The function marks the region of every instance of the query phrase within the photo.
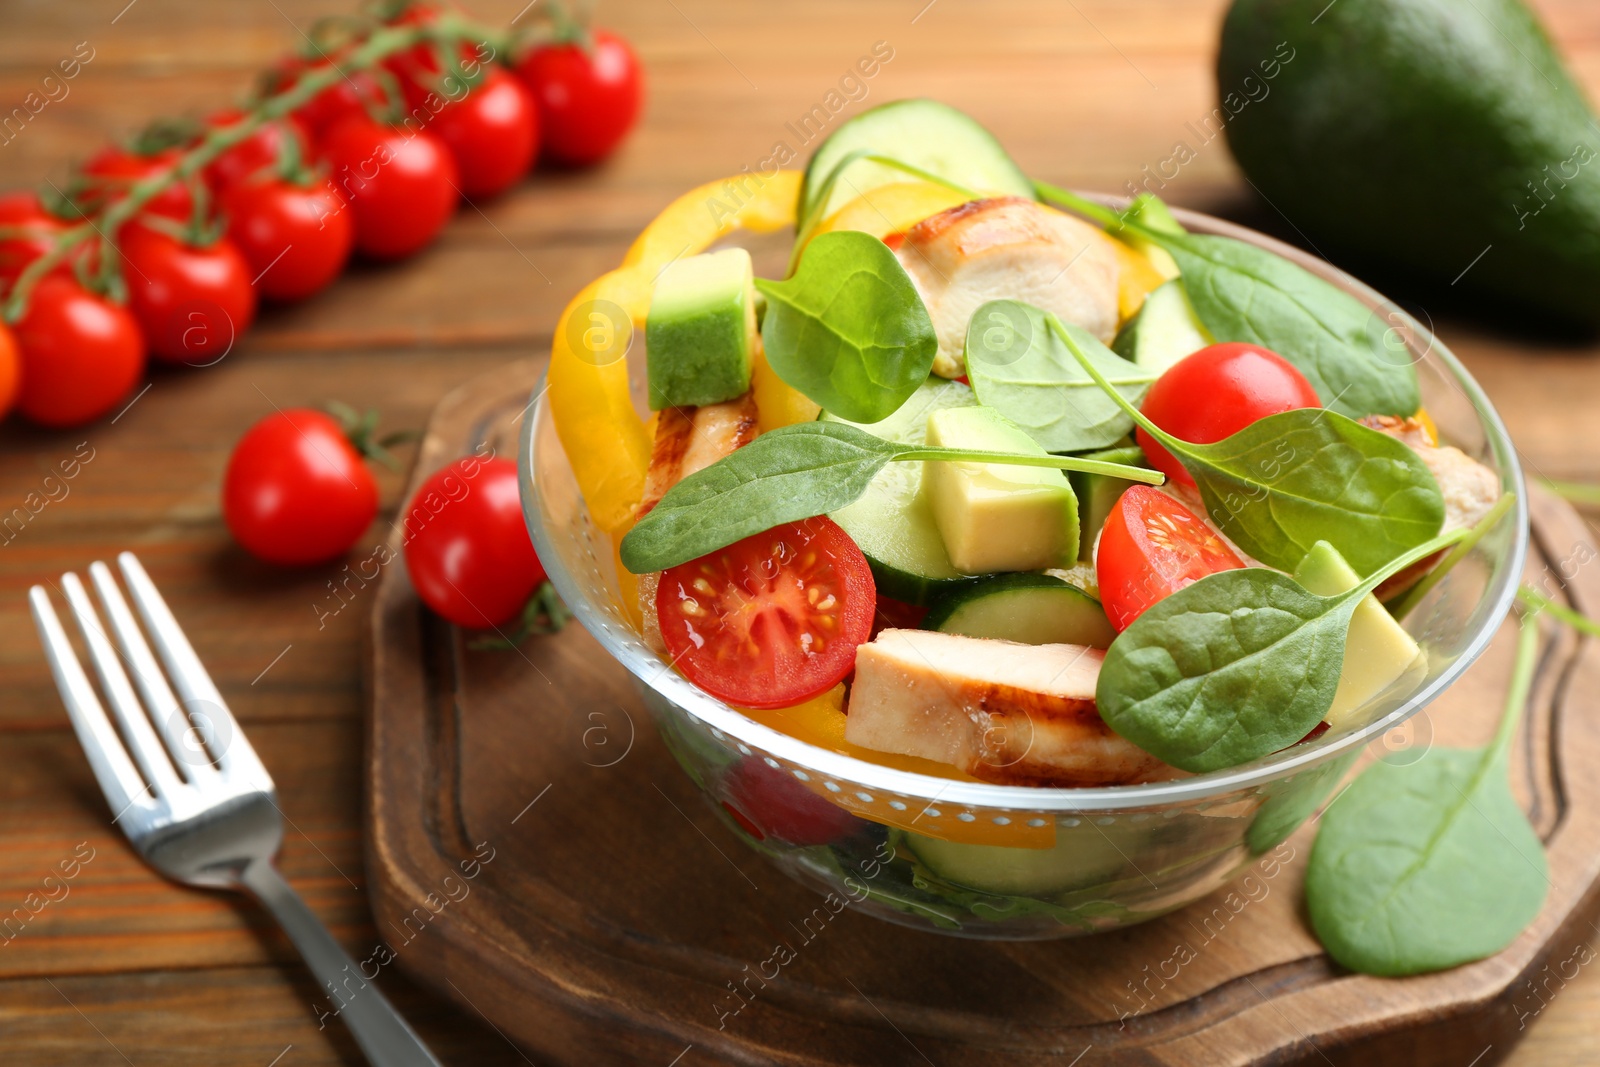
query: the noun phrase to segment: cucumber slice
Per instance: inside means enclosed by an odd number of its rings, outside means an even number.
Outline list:
[[[801,230],[816,211],[825,218],[850,200],[882,185],[907,179],[906,173],[862,159],[847,166],[845,176],[836,182],[825,203],[816,203],[823,185],[838,162],[852,151],[865,150],[914,165],[978,193],[1035,197],[1032,183],[1010,158],[993,135],[967,115],[947,105],[928,99],[907,99],[870,108],[843,124],[818,146],[806,168],[800,199]]]
[[[954,569],[936,525],[931,505],[921,490],[922,463],[898,462],[887,464],[857,500],[829,516],[847,532],[868,559],[880,594],[916,605],[926,605],[952,589],[970,585],[975,579]],[[915,444],[925,443],[928,413],[939,408],[972,406],[977,403],[971,388],[958,382],[930,377],[893,415],[875,424],[854,424],[884,439]],[[843,422],[825,411],[820,418]]]
[[[1139,311],[1118,334],[1111,347],[1120,356],[1159,374],[1189,354],[1211,344],[1213,340],[1191,308],[1180,279],[1171,279],[1149,293]]]
[[[994,638],[1030,644],[1066,643],[1107,649],[1116,635],[1099,602],[1078,587],[1046,574],[1020,573],[985,578],[968,588],[953,592],[933,606],[922,624],[924,628],[979,638]]]
[[[1047,896],[1109,881],[1128,867],[1128,860],[1109,837],[1098,833],[1071,832],[1059,827],[1056,846],[1048,849],[1030,849],[947,841],[907,831],[901,839],[928,869],[946,881],[985,892],[1006,895]]]
[[[1096,539],[1117,500],[1132,483],[1123,479],[1083,472],[1072,472],[1069,476],[1079,503],[1080,535],[1080,560],[1091,560]],[[1107,449],[1085,454],[1084,458],[1088,458],[1129,465],[1148,466],[1143,451],[1135,445]]]

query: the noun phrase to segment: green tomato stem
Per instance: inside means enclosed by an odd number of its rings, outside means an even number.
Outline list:
[[[1140,427],[1156,439],[1176,456],[1193,456],[1187,447],[1191,444],[1173,436],[1156,425],[1128,401],[1096,367],[1054,314],[1047,314],[1047,321],[1050,328],[1067,347],[1081,367],[1112,401]]]

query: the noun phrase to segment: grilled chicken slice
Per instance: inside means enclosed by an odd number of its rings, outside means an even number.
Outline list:
[[[991,299],[1017,299],[1054,313],[1064,322],[1080,326],[1103,341],[1110,341],[1118,324],[1118,262],[1109,241],[1090,224],[1019,197],[977,200],[936,214],[908,230],[896,254],[922,297],[936,329],[939,345],[932,371],[947,378],[964,374],[964,341],[974,311]]]
[[[1031,645],[918,630],[887,629],[858,651],[845,728],[845,741],[867,748],[924,758],[951,765],[974,777],[994,783],[1048,786],[1091,786],[1139,782],[1173,773],[1168,766],[1114,733],[1100,718],[1093,697],[1104,652],[1067,644]]]
[[[747,392],[735,400],[697,407],[669,407],[659,412],[644,494],[638,513],[642,516],[655,506],[670,488],[683,478],[708,466],[753,440],[756,435],[758,415],[753,392]],[[644,637],[648,645],[660,653],[667,651],[660,632],[655,604],[660,578],[659,571],[637,576]]]

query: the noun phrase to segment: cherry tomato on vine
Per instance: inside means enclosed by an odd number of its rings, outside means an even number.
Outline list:
[[[1102,604],[1109,620],[1120,633],[1153,604],[1212,573],[1245,566],[1236,553],[1198,516],[1176,499],[1149,486],[1135,485],[1126,490],[1115,504],[1100,535],[1096,555],[1096,570]]]
[[[82,170],[85,187],[77,199],[86,212],[101,211],[120,198],[133,183],[170,173],[182,150],[172,148],[147,156],[141,156],[119,146],[108,146],[89,159]],[[141,207],[141,212],[187,222],[192,216],[194,205],[193,195],[188,185],[175,181]]]
[[[35,259],[51,250],[55,237],[70,227],[67,223],[47,211],[36,194],[25,190],[0,195],[0,228],[26,231],[13,236],[0,238],[0,291],[7,286]],[[71,274],[71,262],[63,261],[52,273]]]
[[[339,194],[326,182],[304,187],[275,179],[256,180],[232,187],[223,202],[228,221],[228,235],[247,263],[257,291],[264,298],[283,301],[305,299],[334,281],[347,263],[354,244],[354,219]]]
[[[875,612],[877,590],[866,559],[848,535],[828,518],[820,517],[779,526],[662,573],[656,600],[658,619],[671,662],[692,682],[714,696],[735,705],[756,708],[786,707],[816,696],[842,681],[854,666],[857,646],[869,640]]]
[[[439,469],[422,484],[406,509],[404,555],[411,580],[424,604],[446,620],[468,628],[496,627],[516,617],[547,577],[531,542],[521,508],[518,466],[510,460],[469,456]]]
[[[788,774],[767,766],[761,759],[750,756],[733,765],[723,779],[724,807],[744,829],[759,840],[776,837],[795,845],[807,846],[829,844],[848,836],[860,828],[861,822],[843,809],[812,792]]]
[[[49,275],[40,280],[29,295],[26,311],[13,328],[22,363],[22,380],[16,408],[33,422],[52,427],[68,427],[85,423],[111,411],[137,385],[145,366],[146,348],[135,319],[126,309],[87,291],[73,278]]]
[[[573,42],[534,49],[522,58],[515,69],[537,103],[543,154],[554,162],[575,166],[593,164],[610,154],[635,123],[643,94],[643,77],[638,61],[625,41],[605,31],[596,31],[589,51]]]
[[[491,68],[484,79],[459,99],[444,106],[433,118],[427,128],[445,142],[458,168],[461,193],[469,197],[491,197],[507,189],[531,169],[538,147],[538,111],[520,82],[501,68]]]
[[[375,517],[379,501],[377,482],[338,420],[315,409],[291,408],[270,414],[252,426],[236,444],[224,475],[222,501],[224,519],[237,542],[261,560],[282,565],[306,565],[334,559],[346,553],[360,538]]]
[[[263,124],[244,140],[224,152],[203,170],[203,175],[212,193],[218,197],[225,196],[230,189],[265,172],[270,175],[286,153],[294,152],[298,158],[304,158],[308,152],[306,133],[297,120],[292,118]],[[209,128],[222,128],[238,123],[244,114],[237,109],[227,109],[211,116],[205,121]]]
[[[1217,442],[1267,416],[1293,409],[1322,406],[1318,394],[1304,376],[1287,360],[1265,348],[1247,343],[1215,343],[1185,357],[1162,374],[1146,394],[1141,410],[1157,426],[1181,440],[1196,443]],[[1194,487],[1193,478],[1176,458],[1140,427],[1136,439],[1153,465],[1179,484]]]
[[[16,402],[20,390],[21,356],[16,342],[11,330],[0,324],[0,419],[8,414]]]
[[[331,170],[331,180],[351,206],[355,224],[355,248],[373,259],[397,259],[413,254],[434,240],[457,206],[459,178],[449,151],[439,139],[424,129],[413,133],[401,128],[383,126],[360,114],[343,119],[327,134],[322,150]]]
[[[256,304],[249,265],[236,247],[225,237],[204,246],[188,245],[164,233],[138,224],[124,228],[119,246],[128,266],[124,274],[129,294],[129,305],[155,357],[170,362],[206,365],[223,358],[254,319]]]
[[[386,95],[380,81],[369,71],[351,71],[292,113],[313,139],[319,141],[328,130],[346,117],[366,114],[368,106],[382,106],[386,101]],[[267,89],[274,94],[290,89],[303,75],[328,66],[328,59],[307,60],[298,57],[287,57],[276,65],[267,77]]]

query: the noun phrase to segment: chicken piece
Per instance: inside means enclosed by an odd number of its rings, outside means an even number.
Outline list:
[[[887,629],[858,651],[845,728],[845,741],[862,747],[935,760],[991,783],[1045,786],[1088,786],[1133,783],[1173,773],[1167,765],[1114,733],[1100,717],[1093,699],[1104,652],[1067,644],[1030,645],[921,630]]]
[[[644,493],[638,512],[641,517],[655,506],[670,488],[683,478],[708,466],[753,440],[756,435],[758,414],[753,392],[747,392],[735,400],[697,407],[668,407],[659,412]],[[659,653],[665,653],[666,648],[660,632],[655,604],[661,572],[650,572],[637,576],[644,637],[648,645]]]
[[[1002,198],[973,201],[936,214],[908,230],[896,254],[925,302],[940,342],[932,371],[948,379],[964,375],[964,343],[970,319],[980,306],[994,299],[1014,299],[1031,304],[1110,342],[1118,324],[1118,261],[1112,244],[1092,225],[1023,198]]]
[[[1453,446],[1437,444],[1421,420],[1387,415],[1373,415],[1360,420],[1363,424],[1395,438],[1408,445],[1419,456],[1438,482],[1444,499],[1445,517],[1441,532],[1474,526],[1491,509],[1501,495],[1500,481],[1493,471]]]

